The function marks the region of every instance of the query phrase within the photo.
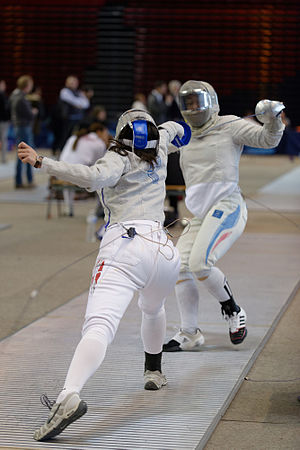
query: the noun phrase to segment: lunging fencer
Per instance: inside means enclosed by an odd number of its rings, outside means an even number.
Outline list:
[[[239,162],[244,145],[261,148],[269,148],[276,147],[280,141],[284,128],[280,115],[285,106],[279,101],[261,100],[256,107],[256,115],[263,125],[232,115],[220,116],[218,98],[214,88],[207,82],[191,80],[183,84],[179,92],[180,111],[192,130],[192,140],[180,151],[180,163],[186,186],[186,206],[193,215],[190,231],[180,237],[177,245],[181,258],[180,275],[175,289],[181,322],[180,329],[170,341],[164,345],[163,349],[170,352],[199,350],[204,343],[204,337],[198,325],[199,296],[197,284],[199,280],[220,303],[222,315],[228,321],[230,341],[234,344],[241,344],[247,336],[246,313],[242,307],[237,304],[225,275],[215,264],[228,251],[244,230],[247,219],[247,208],[239,187]]]
[[[48,174],[85,188],[89,191],[97,191],[105,209],[106,229],[94,267],[81,339],[76,349],[66,377],[64,386],[55,403],[47,403],[51,410],[48,420],[33,434],[36,441],[45,441],[61,433],[65,427],[87,412],[87,405],[80,397],[80,390],[103,362],[108,345],[112,342],[120,321],[135,293],[139,293],[138,304],[142,312],[141,335],[145,353],[144,378],[144,388],[148,390],[157,390],[168,383],[161,371],[162,346],[165,338],[166,321],[164,305],[165,299],[174,288],[178,277],[180,265],[179,253],[167,236],[163,228],[164,214],[165,184],[168,146],[174,138],[179,139],[184,135],[184,128],[176,122],[166,122],[158,128],[150,115],[144,111],[130,110],[121,115],[117,125],[116,138],[112,142],[106,154],[91,167],[52,160],[38,155],[34,149],[22,142],[18,147],[18,154],[23,163],[28,163],[35,167],[42,167]]]

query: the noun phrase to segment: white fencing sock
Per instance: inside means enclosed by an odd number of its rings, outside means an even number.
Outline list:
[[[64,388],[59,395],[56,401],[58,403],[62,402],[69,392],[80,392],[82,388],[87,381],[96,371],[102,362],[105,356],[107,344],[103,336],[103,342],[98,339],[92,338],[87,335],[84,335],[76,348],[72,361],[70,365],[64,386]]]
[[[222,271],[216,267],[212,267],[209,276],[205,280],[201,281],[211,294],[220,302],[226,301],[230,299],[232,295],[231,291],[227,282],[226,283],[226,278]]]
[[[151,315],[143,312],[142,317],[141,334],[144,347],[144,351],[151,354],[157,354],[161,352],[163,343],[165,338],[166,330],[166,320],[165,311],[164,307],[155,315]]]
[[[189,278],[176,284],[175,291],[179,309],[181,320],[181,329],[186,332],[192,334],[196,333],[198,326],[199,295],[197,285],[193,278]]]

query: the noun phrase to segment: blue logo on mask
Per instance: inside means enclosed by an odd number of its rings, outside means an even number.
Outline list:
[[[145,149],[147,145],[148,133],[147,126],[147,122],[144,120],[136,120],[132,122],[133,130],[133,143],[135,148],[140,149]]]

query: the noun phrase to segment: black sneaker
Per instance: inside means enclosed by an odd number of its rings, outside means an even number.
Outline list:
[[[247,335],[246,321],[247,317],[245,311],[240,306],[240,310],[237,314],[237,312],[233,312],[233,314],[229,316],[222,310],[222,313],[229,326],[229,334],[231,342],[236,345],[242,343],[246,337]]]

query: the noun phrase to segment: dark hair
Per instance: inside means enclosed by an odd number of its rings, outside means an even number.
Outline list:
[[[94,122],[89,127],[85,126],[82,127],[76,132],[73,134],[77,137],[76,138],[73,144],[72,149],[74,152],[76,149],[76,147],[80,138],[86,135],[91,132],[104,131],[106,127],[103,124]]]
[[[140,149],[134,148],[134,153],[142,160],[150,164],[150,165],[153,170],[154,165],[157,161],[157,157],[159,141],[159,133],[157,128],[152,122],[147,122],[148,140],[157,140],[157,144],[155,148],[151,148],[142,150]],[[132,147],[126,145],[120,141],[123,139],[133,140],[133,132],[128,123],[122,130],[119,135],[117,139],[113,139],[110,141],[112,144],[108,150],[113,151],[123,156],[127,156],[128,152],[132,152]]]

